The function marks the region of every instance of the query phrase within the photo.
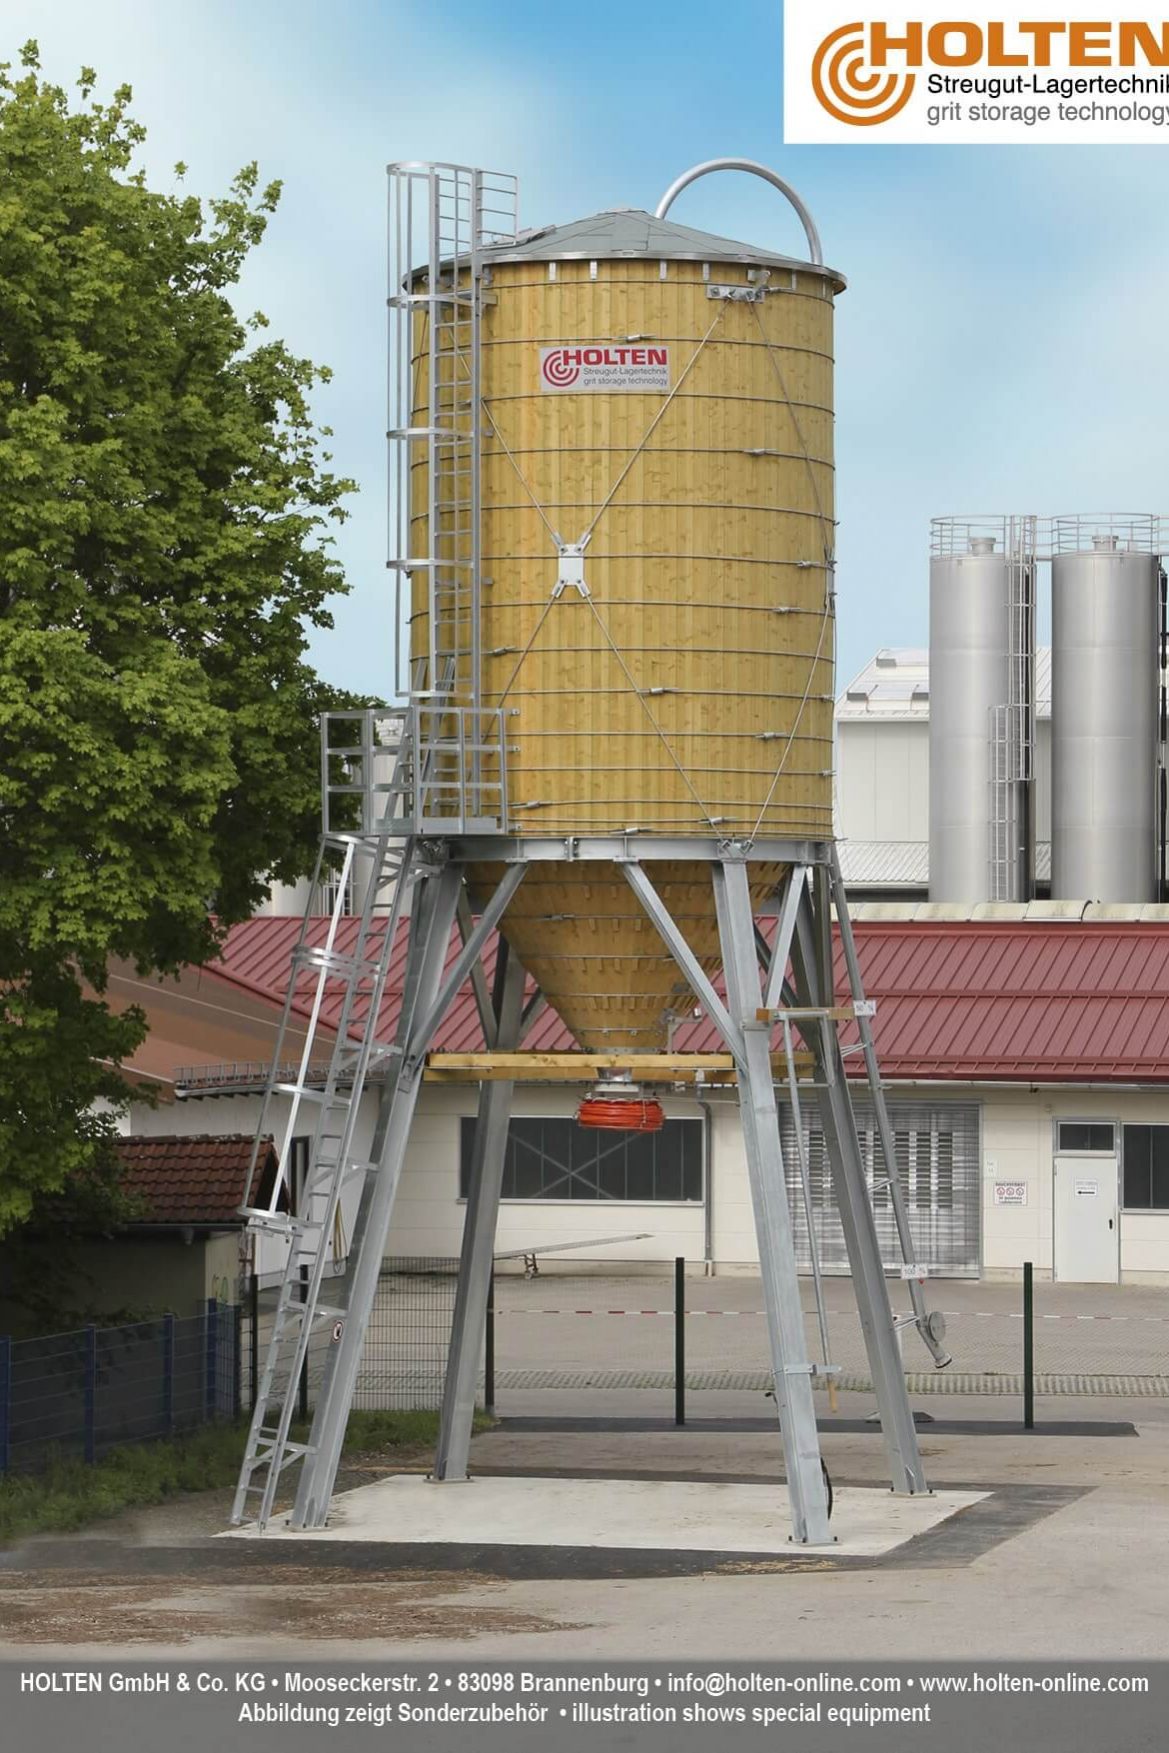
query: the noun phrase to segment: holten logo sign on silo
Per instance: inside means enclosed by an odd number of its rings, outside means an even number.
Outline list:
[[[650,392],[670,389],[669,350],[668,346],[568,344],[540,349],[540,387],[542,391],[633,391]]]

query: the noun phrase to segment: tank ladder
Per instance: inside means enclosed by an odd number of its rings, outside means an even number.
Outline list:
[[[1026,787],[1032,776],[1034,733],[1034,629],[1037,519],[1028,515],[1007,518],[1005,537],[1007,551],[1008,673],[1008,700],[991,708],[990,739],[990,899],[1014,901],[1030,899],[1026,889],[1032,872],[1021,867],[1025,858],[1029,865],[1034,853],[1029,843],[1034,827],[1027,818]]]
[[[373,836],[325,834],[296,950],[257,1136],[257,1157],[276,1098],[292,1098],[277,1175],[267,1203],[242,1208],[252,1230],[287,1238],[289,1247],[231,1516],[234,1524],[253,1518],[262,1530],[271,1516],[283,1470],[311,1452],[309,1444],[293,1441],[290,1434],[311,1340],[321,1323],[332,1320],[339,1335],[346,1318],[346,1308],[321,1299],[343,1191],[377,1167],[355,1153],[355,1134],[363,1091],[375,1062],[384,1055],[377,1038],[381,1002],[399,927],[410,914],[415,874],[414,842],[386,832]],[[315,887],[331,852],[342,855],[333,908],[321,946],[307,942]],[[298,994],[305,997],[311,991],[309,1018],[298,1068],[290,1078],[283,1064],[283,1045]],[[302,1187],[292,1186],[290,1157],[299,1113],[304,1105],[314,1106],[317,1116]],[[371,856],[372,866],[362,908],[350,932],[342,929],[354,861],[359,851]],[[319,1067],[321,1031],[336,1032],[324,1075]]]
[[[392,543],[389,567],[397,574],[397,679],[403,687],[403,632],[420,606],[413,599],[413,574],[425,574],[427,635],[423,675],[410,678],[415,700],[445,696],[476,711],[480,705],[481,439],[480,353],[484,271],[482,251],[515,238],[518,227],[518,181],[514,176],[456,165],[404,163],[389,166],[390,310],[389,422]],[[414,532],[420,526],[427,531],[427,552],[414,553]],[[423,482],[415,477],[419,459],[424,460]]]

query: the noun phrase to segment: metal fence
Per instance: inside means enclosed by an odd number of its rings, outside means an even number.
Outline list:
[[[112,1448],[173,1436],[216,1421],[233,1419],[240,1412],[240,1309],[211,1300],[199,1314],[185,1319],[170,1314],[152,1321],[109,1327],[91,1326],[65,1333],[20,1340],[0,1336],[0,1472],[36,1472],[58,1457],[94,1463]]]
[[[1153,1287],[1036,1283],[1030,1307],[1019,1284],[954,1279],[930,1279],[926,1300],[945,1315],[952,1366],[938,1372],[911,1326],[901,1329],[904,1372],[912,1394],[1020,1397],[1029,1376],[1035,1396],[1169,1399],[1169,1314],[1164,1291]],[[677,1305],[666,1269],[646,1263],[639,1275],[616,1277],[501,1277],[496,1281],[495,1388],[503,1412],[530,1411],[527,1391],[565,1390],[596,1411],[596,1397],[636,1389],[666,1394],[675,1388]],[[764,1395],[771,1388],[771,1363],[760,1282],[754,1275],[704,1277],[687,1276],[682,1299],[686,1384],[690,1390]],[[851,1282],[831,1276],[824,1285],[831,1362],[838,1368],[840,1389],[865,1393],[872,1391],[867,1355]],[[809,1356],[821,1356],[812,1281],[801,1280],[801,1294]],[[897,1314],[909,1311],[906,1288],[894,1279],[889,1290]]]
[[[353,1406],[360,1410],[436,1410],[440,1407],[454,1310],[459,1260],[442,1257],[387,1258],[382,1262],[376,1298],[367,1332]],[[250,1279],[244,1290],[242,1388],[245,1405],[252,1405],[256,1380],[269,1342],[281,1278],[276,1275]],[[322,1323],[310,1340],[307,1362],[300,1386],[300,1411],[305,1417],[313,1409],[332,1343],[330,1324]],[[348,1298],[345,1271],[328,1278],[321,1300],[344,1307]]]

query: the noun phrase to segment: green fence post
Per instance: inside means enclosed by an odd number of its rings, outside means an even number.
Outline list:
[[[163,1317],[163,1413],[165,1434],[169,1437],[174,1433],[174,1382],[176,1318],[173,1312],[166,1312]]]
[[[94,1464],[96,1457],[96,1396],[97,1374],[97,1329],[95,1325],[87,1325],[84,1331],[84,1357],[83,1414],[84,1422],[84,1459],[87,1464]]]
[[[1034,1321],[1033,1264],[1029,1261],[1023,1265],[1023,1387],[1024,1429],[1034,1430]]]
[[[204,1414],[206,1422],[213,1422],[216,1416],[217,1404],[218,1322],[218,1304],[216,1298],[209,1298],[206,1303],[205,1330],[205,1397]]]
[[[685,1257],[675,1257],[674,1333],[675,1343],[674,1385],[675,1389],[675,1426],[682,1427],[685,1421]]]
[[[242,1348],[243,1314],[242,1304],[238,1302],[233,1306],[233,1386],[232,1407],[233,1419],[239,1421],[242,1409]]]
[[[0,1336],[0,1476],[9,1470],[11,1455],[11,1425],[10,1421],[12,1366],[12,1340],[10,1336]]]

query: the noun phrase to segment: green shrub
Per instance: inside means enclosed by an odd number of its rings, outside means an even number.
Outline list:
[[[128,1509],[149,1506],[176,1495],[235,1486],[248,1428],[243,1424],[208,1426],[181,1438],[113,1449],[92,1467],[74,1459],[56,1458],[40,1473],[0,1476],[0,1545],[37,1532],[69,1532]],[[345,1440],[346,1453],[367,1453],[390,1449],[424,1448],[435,1443],[439,1416],[433,1412],[354,1411],[350,1417]],[[486,1428],[492,1422],[477,1413],[476,1429]],[[293,1434],[303,1437],[305,1429],[297,1427]]]

